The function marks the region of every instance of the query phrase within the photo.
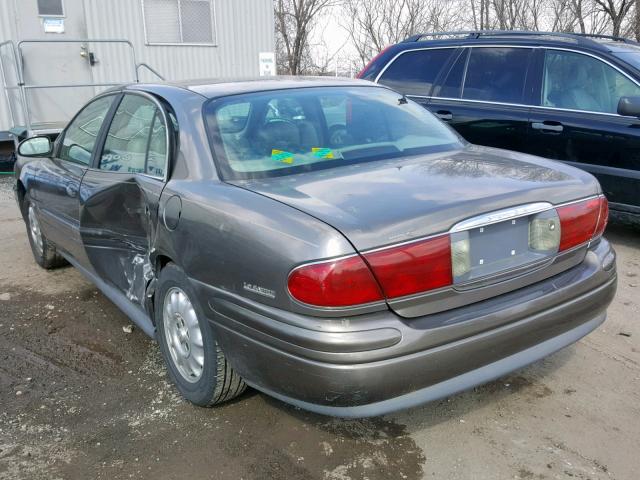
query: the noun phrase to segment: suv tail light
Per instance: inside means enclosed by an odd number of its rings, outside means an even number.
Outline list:
[[[608,219],[608,202],[604,196],[598,197],[563,206],[557,208],[558,215],[560,219],[561,229],[561,235],[559,251],[564,251],[587,242],[601,234],[606,227]]]
[[[371,66],[392,46],[390,45],[386,47],[371,59],[366,65],[356,76],[357,79],[363,78],[364,75]]]
[[[292,296],[300,302],[316,306],[327,307],[340,307],[351,306],[385,300],[376,281],[367,265],[359,254],[350,257],[300,266],[291,272],[288,279],[288,289]]]

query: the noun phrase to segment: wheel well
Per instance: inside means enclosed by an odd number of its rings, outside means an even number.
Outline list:
[[[165,255],[160,254],[162,255],[157,255],[156,260],[156,267],[155,271],[157,276],[161,270],[169,263],[172,262],[171,258]]]
[[[154,273],[155,271],[155,279],[151,284],[156,285],[157,279],[159,276],[161,271],[166,265],[172,261],[170,257],[162,254],[158,254],[155,258],[154,266],[155,266]],[[147,297],[145,304],[147,311],[150,315],[152,321],[155,326],[155,294],[151,297]],[[147,288],[149,288],[150,284],[147,284]],[[155,286],[153,288],[155,292]]]
[[[23,184],[21,180],[17,180],[17,185],[16,190],[18,198],[18,202],[20,207],[21,212],[24,216],[25,212],[24,211],[24,198],[26,194],[26,189]]]

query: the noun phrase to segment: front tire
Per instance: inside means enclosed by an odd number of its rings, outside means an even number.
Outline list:
[[[182,270],[174,264],[170,263],[160,272],[155,299],[155,318],[159,345],[171,379],[185,398],[196,405],[207,407],[227,401],[241,394],[246,388],[246,384],[238,374],[233,370],[216,341],[214,331],[200,307],[195,294]]]
[[[38,265],[45,269],[53,269],[63,266],[67,264],[66,260],[57,252],[56,248],[45,236],[41,231],[40,222],[37,210],[27,194],[24,201],[24,215],[30,246],[35,260]]]

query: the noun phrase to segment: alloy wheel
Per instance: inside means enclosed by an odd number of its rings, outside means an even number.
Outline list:
[[[42,236],[39,222],[37,218],[35,210],[33,206],[29,205],[28,215],[29,227],[31,237],[36,249],[39,256],[42,257],[44,253],[44,244]]]
[[[166,293],[163,306],[163,323],[166,343],[175,367],[183,378],[189,382],[194,383],[198,381],[202,374],[204,363],[204,351],[202,334],[194,307],[190,300],[184,291],[177,287],[172,287]]]

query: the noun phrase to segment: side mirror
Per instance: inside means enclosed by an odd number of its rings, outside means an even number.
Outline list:
[[[21,142],[18,147],[18,155],[25,157],[49,157],[52,155],[53,147],[51,140],[45,136],[38,136],[36,137],[29,138]]]
[[[623,116],[640,117],[640,96],[629,96],[627,97],[621,97],[618,104],[617,113]]]

